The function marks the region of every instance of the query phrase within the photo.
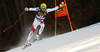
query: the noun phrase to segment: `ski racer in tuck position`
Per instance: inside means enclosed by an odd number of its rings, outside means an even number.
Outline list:
[[[26,43],[27,44],[31,43],[30,42],[31,36],[32,38],[32,33],[34,33],[38,25],[40,28],[36,36],[37,41],[39,38],[40,40],[40,36],[44,29],[45,25],[44,20],[46,16],[47,13],[54,11],[60,8],[61,6],[62,5],[57,6],[54,8],[47,8],[47,5],[44,3],[43,3],[39,6],[41,7],[31,8],[27,8],[27,7],[23,10],[28,11],[37,11],[37,12],[36,16],[32,25],[31,31],[28,36]]]

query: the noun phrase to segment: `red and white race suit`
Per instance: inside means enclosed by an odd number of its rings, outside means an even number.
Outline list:
[[[37,12],[36,16],[32,25],[32,29],[30,33],[29,34],[28,38],[27,39],[27,40],[29,43],[32,36],[32,33],[34,33],[38,25],[40,28],[37,34],[38,35],[40,36],[44,29],[45,25],[44,20],[47,13],[57,10],[59,7],[58,6],[54,8],[47,8],[44,13],[39,7],[33,8],[29,8],[29,11],[37,11]]]

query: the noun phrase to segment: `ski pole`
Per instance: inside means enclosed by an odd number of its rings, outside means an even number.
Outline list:
[[[19,17],[13,25],[7,28],[2,32],[4,32],[16,25],[16,24],[19,20],[22,15],[25,11],[23,11],[19,16]]]

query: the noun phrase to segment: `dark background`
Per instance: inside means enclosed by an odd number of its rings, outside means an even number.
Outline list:
[[[4,33],[3,30],[15,23],[15,22],[19,17],[19,16],[23,11],[25,7],[36,7],[40,6],[40,4],[44,2],[45,3],[46,3],[48,7],[53,8],[51,7],[55,7],[55,3],[54,0],[0,0],[0,52],[3,52],[10,49],[11,46],[14,46],[18,44],[21,39],[24,35],[25,34],[22,34],[26,27],[31,26],[32,23],[35,17],[36,12],[25,12],[21,17],[17,24],[15,26],[8,30]],[[72,22],[78,29],[92,24],[100,22],[100,5],[99,7],[100,0],[67,0],[67,4],[69,12],[70,17]],[[45,21],[44,19],[46,26],[44,30],[42,35],[43,37],[48,36],[46,37],[53,36],[54,36],[55,18],[54,19],[55,15],[54,15],[55,13],[54,12],[50,13],[47,15]],[[72,31],[70,29],[70,27],[69,22],[67,17],[66,16],[64,17],[58,18],[57,21],[57,35],[64,33]],[[62,1],[64,0],[58,0],[57,3],[57,5],[59,5],[61,1]],[[31,27],[30,28],[31,30]],[[74,29],[75,31],[75,28]]]

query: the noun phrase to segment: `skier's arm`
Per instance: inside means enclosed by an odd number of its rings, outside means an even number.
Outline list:
[[[36,8],[28,8],[28,11],[36,11]]]
[[[50,12],[54,11],[60,8],[61,8],[62,5],[64,5],[64,1],[63,3],[62,1],[60,5],[55,7],[56,8],[47,9],[47,13]]]
[[[56,6],[55,8],[49,8],[47,9],[47,13],[54,11],[60,8],[60,6]]]
[[[28,11],[36,11],[40,8],[38,7],[34,8],[26,8],[23,10]]]

